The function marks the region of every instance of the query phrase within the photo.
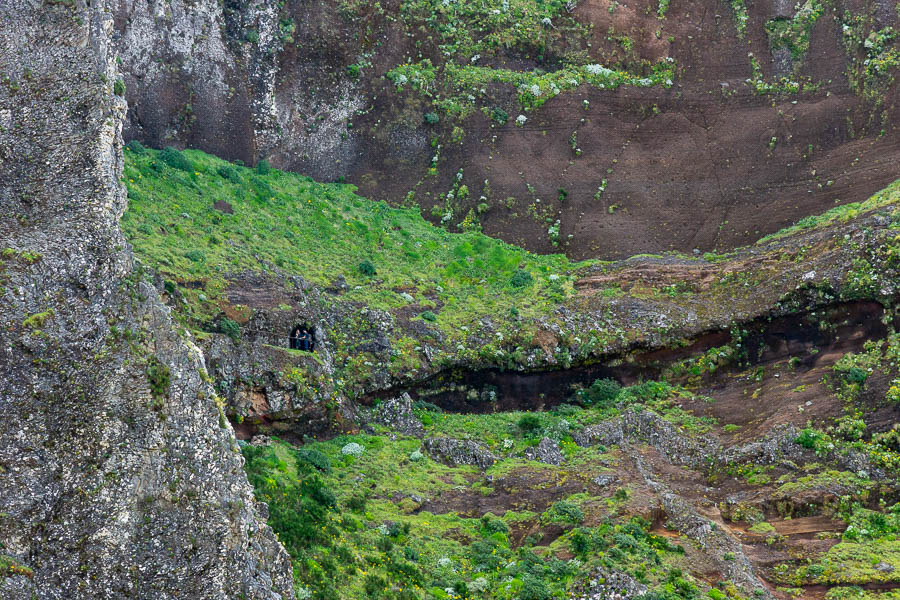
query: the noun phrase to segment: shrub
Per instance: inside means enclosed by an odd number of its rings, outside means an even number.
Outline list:
[[[358,79],[360,75],[361,69],[358,64],[352,64],[347,66],[346,71],[349,77],[353,79]]]
[[[523,269],[518,269],[512,276],[509,283],[514,287],[520,288],[532,285],[534,280],[532,275],[527,271]]]
[[[601,408],[605,408],[611,406],[618,397],[621,391],[621,385],[616,381],[609,378],[596,379],[589,388],[582,391],[577,395],[582,404],[589,406],[597,406]]]
[[[822,433],[812,428],[805,428],[801,430],[799,435],[793,440],[798,444],[809,449],[815,449],[817,444],[823,437]]]
[[[559,523],[580,524],[584,519],[584,513],[578,506],[570,502],[564,501],[560,501],[553,504],[551,508],[551,521]]]
[[[235,321],[226,317],[220,320],[217,328],[219,332],[228,336],[235,340],[240,339],[240,325]]]
[[[620,394],[624,396],[625,402],[643,402],[645,403],[664,400],[668,399],[675,391],[673,387],[667,382],[653,381],[647,381],[624,389]]]
[[[259,40],[259,32],[255,29],[251,29],[246,32],[245,36],[245,40],[253,44],[257,43]]]
[[[429,125],[436,125],[439,121],[439,117],[436,113],[432,112],[426,112],[424,115],[424,122]]]
[[[828,430],[838,437],[850,441],[854,441],[864,439],[866,432],[866,424],[864,420],[847,415],[835,420],[835,425]]]
[[[872,437],[872,441],[882,447],[893,451],[900,452],[900,426],[895,425],[892,429],[886,432],[876,434]]]
[[[579,528],[572,533],[569,540],[571,552],[577,556],[585,556],[592,548],[592,537],[589,529]]]
[[[505,535],[508,534],[509,530],[508,526],[505,521],[488,512],[481,518],[482,530],[482,535],[486,537],[496,533],[500,533]]]
[[[170,369],[155,357],[151,357],[148,362],[146,369],[146,373],[151,390],[152,395],[156,398],[161,398],[167,395],[171,379]]]
[[[852,367],[843,373],[844,377],[851,383],[861,384],[865,382],[868,376],[868,372],[862,368],[856,367]]]
[[[435,404],[427,401],[421,400],[416,400],[413,404],[413,409],[423,411],[431,411],[439,413],[443,410]]]
[[[424,320],[428,321],[433,322],[437,320],[437,317],[435,313],[431,311],[424,311],[421,316]]]
[[[544,581],[533,576],[526,576],[523,580],[523,585],[519,593],[519,600],[549,600],[552,596]]]
[[[113,90],[115,95],[124,96],[126,91],[126,87],[124,81],[121,79],[117,79],[114,83]]]
[[[137,140],[131,140],[126,144],[125,148],[136,155],[142,155],[146,154],[146,150],[144,146]]]
[[[374,276],[377,272],[375,267],[371,261],[367,260],[363,260],[363,261],[359,263],[358,268],[361,273],[366,276]]]
[[[341,454],[344,455],[361,456],[364,452],[364,447],[358,443],[354,442],[350,442],[341,448]]]
[[[238,171],[229,165],[223,165],[217,168],[217,172],[220,176],[229,181],[233,183],[238,184],[242,183],[242,180]]]
[[[345,505],[347,509],[357,513],[361,513],[365,510],[367,499],[364,494],[357,494],[352,496],[345,501]]]
[[[173,168],[184,171],[189,172],[193,171],[193,165],[180,151],[170,146],[168,146],[159,153],[158,158],[164,163]]]
[[[303,462],[323,473],[330,473],[331,469],[331,462],[327,455],[318,450],[314,449],[301,448],[297,450],[297,458]]]
[[[267,160],[263,159],[258,161],[256,168],[257,173],[261,175],[267,175],[271,171],[271,167]]]
[[[494,536],[490,536],[486,538],[475,542],[470,545],[468,551],[469,557],[473,565],[483,571],[493,571],[502,565],[505,564],[511,555],[506,543]]]
[[[517,424],[520,430],[527,435],[532,435],[537,433],[542,427],[542,420],[538,415],[532,414],[524,414],[519,420]]]
[[[203,262],[205,259],[205,255],[203,251],[195,249],[190,251],[186,252],[184,256],[193,262]]]
[[[503,125],[508,121],[509,117],[506,111],[499,107],[495,107],[491,112],[491,118],[499,124]]]
[[[406,546],[403,551],[404,557],[408,560],[412,562],[417,562],[420,558],[420,554],[417,549],[410,546]]]

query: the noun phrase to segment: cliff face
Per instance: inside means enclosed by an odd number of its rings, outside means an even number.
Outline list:
[[[117,225],[126,202],[121,176],[121,125],[125,112],[111,44],[112,18],[107,3],[72,1],[45,3],[16,0],[0,4],[0,71],[0,324],[0,553],[19,568],[16,575],[0,578],[0,596],[7,598],[285,598],[293,595],[288,557],[264,522],[264,507],[257,505],[244,475],[233,432],[218,407],[199,352],[183,331],[178,331],[153,288],[142,281]]]
[[[327,181],[345,177],[369,196],[398,203],[407,197],[455,229],[471,210],[485,232],[537,251],[564,251],[572,257],[622,257],[644,252],[735,248],[836,204],[862,200],[894,180],[897,157],[896,41],[882,33],[898,19],[886,2],[734,2],[703,0],[672,4],[648,0],[625,3],[596,0],[577,2],[524,4],[418,1],[356,2],[285,2],[116,0],[116,43],[122,57],[130,109],[125,134],[156,146],[188,146],[251,163],[259,159]],[[672,69],[672,85],[569,86],[563,73],[580,72],[586,63],[609,66],[645,78],[660,64]],[[558,5],[558,13],[544,21],[528,14]],[[544,86],[537,99],[523,92],[533,80]],[[523,11],[502,25],[503,10]],[[545,82],[555,77],[563,91],[552,92]],[[469,196],[449,195],[461,182]],[[424,114],[439,116],[439,122],[426,123]]]

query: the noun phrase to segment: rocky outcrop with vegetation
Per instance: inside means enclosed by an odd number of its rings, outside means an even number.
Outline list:
[[[371,198],[418,205],[429,220],[460,230],[477,229],[535,251],[563,251],[574,258],[620,258],[644,252],[724,250],[740,246],[834,205],[863,200],[896,179],[898,95],[897,11],[890,1],[812,0],[794,3],[705,0],[684,5],[663,0],[466,0],[304,1],[116,0],[114,43],[120,54],[129,108],[126,136],[156,147],[191,147],[252,165],[261,160],[326,181],[348,180]]]
[[[456,234],[430,225],[413,209],[394,209],[358,196],[347,185],[326,185],[263,165],[252,169],[193,151],[157,151],[132,143],[124,155],[131,202],[123,227],[163,297],[207,351],[210,374],[240,437],[254,441],[242,447],[257,497],[273,506],[271,521],[292,557],[300,593],[312,597],[493,598],[616,597],[600,574],[651,599],[842,597],[860,583],[887,594],[897,582],[886,570],[871,571],[868,542],[891,559],[899,452],[896,444],[900,343],[895,332],[897,285],[897,183],[859,204],[839,207],[730,253],[644,255],[617,262],[573,262],[560,255],[538,256],[474,232]],[[291,350],[286,336],[298,327],[315,333],[314,351]]]
[[[710,4],[628,6],[614,1],[457,0],[388,2],[13,0],[0,6],[0,482],[0,594],[5,598],[216,598],[328,600],[774,599],[889,600],[900,586],[900,312],[900,181],[891,185],[897,62],[895,12],[888,3]],[[565,253],[540,255],[496,238]],[[201,146],[236,160],[232,162],[181,145]],[[272,167],[296,167],[334,184]]]
[[[0,597],[13,599],[138,598],[247,598],[271,600],[294,597],[288,557],[267,524],[265,506],[257,503],[242,468],[243,460],[205,369],[203,356],[186,331],[178,327],[143,272],[133,268],[132,255],[117,225],[127,202],[122,177],[121,128],[126,108],[111,41],[113,26],[108,3],[74,1],[37,3],[17,0],[0,4],[0,209],[0,526]]]

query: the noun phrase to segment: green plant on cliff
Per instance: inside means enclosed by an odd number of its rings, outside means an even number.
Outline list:
[[[571,15],[572,5],[561,0],[505,0],[499,3],[486,3],[479,0],[405,0],[401,6],[399,21],[410,36],[415,35],[423,49],[418,62],[402,62],[385,73],[397,91],[412,92],[433,103],[442,114],[452,119],[464,118],[480,110],[501,125],[507,123],[506,110],[495,105],[493,90],[498,84],[516,89],[521,107],[525,110],[536,108],[556,96],[586,83],[603,89],[623,85],[645,86],[658,85],[671,86],[674,75],[673,65],[667,61],[652,64],[646,60],[633,60],[624,65],[589,65],[593,71],[584,67],[588,61],[586,53],[570,50],[581,46],[592,34],[589,28]],[[347,12],[362,22],[369,17],[371,9],[366,3],[355,3]],[[519,66],[523,58],[541,66],[526,71]],[[665,14],[667,2],[659,6],[660,18]],[[544,62],[554,65],[552,69],[543,67]]]
[[[151,392],[154,398],[158,400],[168,395],[168,392],[171,381],[170,369],[155,357],[150,357],[146,367],[146,373]]]
[[[787,48],[795,61],[802,59],[808,51],[811,31],[817,20],[825,13],[825,3],[815,0],[807,0],[799,9],[792,18],[777,18],[767,21],[765,28],[771,48],[775,50]]]

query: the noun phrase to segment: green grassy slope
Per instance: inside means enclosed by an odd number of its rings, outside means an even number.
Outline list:
[[[546,313],[548,306],[573,294],[571,272],[578,267],[561,255],[536,255],[476,232],[452,233],[424,221],[417,208],[394,208],[356,196],[351,185],[317,183],[306,177],[274,170],[262,175],[254,169],[236,166],[198,151],[184,151],[180,170],[165,163],[154,149],[140,153],[126,151],[125,181],[129,192],[129,206],[121,225],[139,256],[167,278],[180,282],[201,280],[205,301],[191,303],[200,319],[216,311],[214,300],[225,284],[225,274],[247,270],[267,272],[274,266],[325,287],[343,274],[351,290],[343,298],[386,310],[410,303],[401,294],[411,294],[422,307],[436,307],[437,325],[450,331],[477,315],[506,315],[513,309],[524,317]],[[233,215],[210,209],[214,202],[229,202]],[[374,267],[375,274],[365,274],[365,262]]]

